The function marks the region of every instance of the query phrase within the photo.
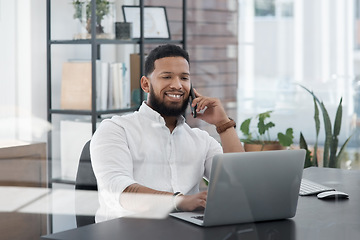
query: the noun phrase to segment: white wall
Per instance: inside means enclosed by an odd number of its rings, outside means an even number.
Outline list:
[[[15,122],[11,120],[15,117],[16,113],[14,106],[15,106],[17,102],[15,92],[16,87],[15,60],[15,52],[16,48],[15,39],[16,34],[15,27],[16,23],[15,19],[16,15],[15,7],[15,2],[13,1],[0,0],[0,29],[3,29],[0,39],[0,87],[0,139],[10,138],[11,139],[15,138],[16,134],[15,129]]]
[[[0,140],[17,139],[29,141],[46,141],[46,132],[49,126],[46,122],[46,45],[45,26],[46,22],[45,17],[45,0],[20,0],[12,1],[0,0],[0,28],[2,32],[0,40],[1,64],[0,77],[1,81],[0,90],[1,99],[0,110]]]

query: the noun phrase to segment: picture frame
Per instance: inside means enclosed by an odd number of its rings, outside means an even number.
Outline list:
[[[169,26],[166,12],[166,8],[163,6],[144,6],[144,39],[169,39],[171,38]],[[140,7],[131,5],[123,5],[122,7],[124,19],[125,22],[131,22],[133,27],[132,31],[134,39],[140,38]]]

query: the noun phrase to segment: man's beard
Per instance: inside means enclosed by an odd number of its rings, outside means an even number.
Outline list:
[[[149,103],[148,103],[152,108],[153,110],[157,111],[160,115],[165,116],[177,116],[184,115],[187,107],[189,98],[188,98],[184,101],[180,107],[175,106],[173,107],[165,105],[163,101],[157,96],[156,95],[151,85],[150,84],[150,89],[149,100],[148,98]]]

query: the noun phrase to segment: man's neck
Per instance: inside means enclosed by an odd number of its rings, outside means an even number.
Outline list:
[[[164,118],[166,126],[169,128],[170,132],[173,132],[174,128],[175,129],[177,122],[178,117],[174,116],[161,116]]]

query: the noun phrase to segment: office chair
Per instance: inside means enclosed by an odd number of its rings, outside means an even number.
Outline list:
[[[96,178],[94,174],[93,169],[91,164],[90,151],[89,146],[90,148],[90,139],[84,146],[80,157],[78,169],[75,182],[75,189],[78,190],[92,190],[97,191],[97,183]],[[78,227],[95,223],[95,216],[90,216],[76,215],[76,217],[77,227]],[[79,202],[79,200],[75,199],[75,207],[80,206],[84,203]]]

